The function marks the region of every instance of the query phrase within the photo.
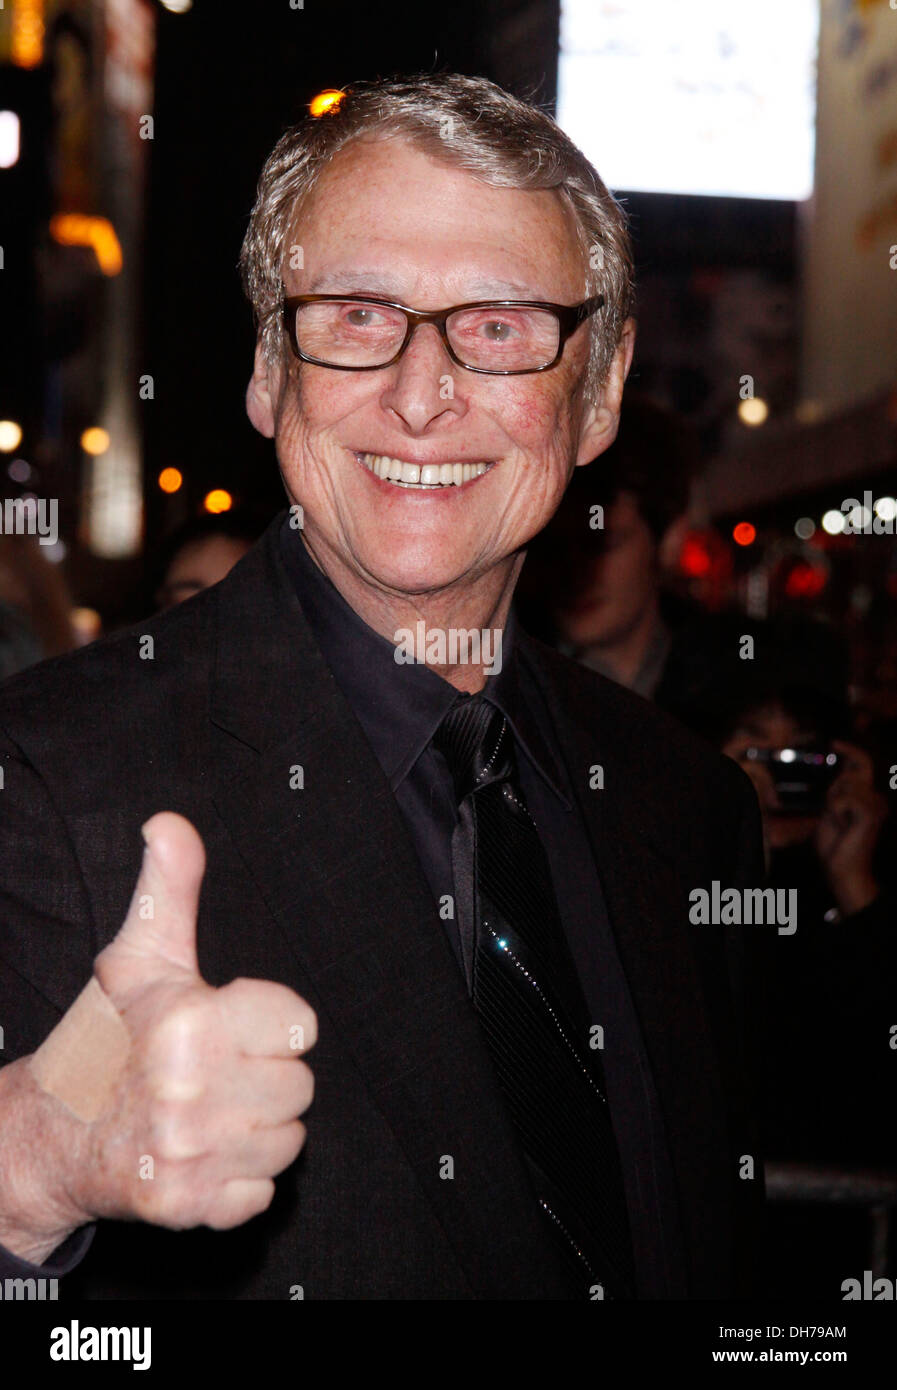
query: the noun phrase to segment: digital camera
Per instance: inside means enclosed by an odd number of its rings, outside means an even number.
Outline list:
[[[824,750],[788,747],[776,748],[748,747],[743,754],[747,761],[762,764],[768,767],[784,812],[795,815],[815,815],[821,813],[828,789],[837,772],[841,759],[839,755],[830,749]]]

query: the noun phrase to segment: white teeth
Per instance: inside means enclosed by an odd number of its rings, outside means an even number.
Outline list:
[[[395,459],[388,456],[367,453],[355,455],[360,461],[379,478],[390,481],[399,486],[435,488],[452,485],[459,486],[485,473],[491,465],[483,462],[475,463],[462,463],[420,466]]]

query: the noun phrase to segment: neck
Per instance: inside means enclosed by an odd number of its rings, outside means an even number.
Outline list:
[[[488,676],[501,669],[502,639],[514,590],[526,553],[513,554],[500,564],[479,575],[460,579],[446,588],[412,594],[388,588],[358,572],[320,538],[305,532],[302,536],[309,555],[366,624],[397,647],[397,661],[424,663],[460,691],[475,693],[482,689]]]
[[[635,623],[624,633],[607,643],[598,642],[586,645],[578,654],[581,658],[591,656],[598,658],[616,681],[629,687],[633,684],[644,662],[660,622],[659,602],[654,598]]]

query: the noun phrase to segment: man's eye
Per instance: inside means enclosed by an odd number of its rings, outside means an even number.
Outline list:
[[[383,317],[375,310],[368,308],[352,308],[344,316],[344,321],[353,327],[362,327],[379,326],[383,321]]]
[[[512,325],[504,320],[487,320],[481,326],[481,334],[490,341],[497,343],[503,343],[508,341],[516,331]]]

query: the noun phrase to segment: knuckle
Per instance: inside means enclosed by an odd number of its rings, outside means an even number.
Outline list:
[[[299,1119],[291,1123],[290,1128],[292,1132],[292,1140],[289,1146],[290,1157],[284,1166],[288,1166],[292,1163],[302,1150],[305,1144],[307,1136],[307,1130],[305,1125]]]
[[[300,1060],[298,1064],[299,1068],[299,1074],[298,1099],[300,1103],[300,1113],[310,1106],[314,1098],[315,1090],[315,1078],[312,1069],[305,1063]]]
[[[197,1122],[195,1108],[176,1101],[157,1101],[153,1107],[150,1119],[150,1146],[165,1162],[177,1162],[193,1158],[206,1151],[208,1129]]]
[[[191,1061],[199,1049],[204,1035],[208,1029],[209,1017],[208,1007],[204,998],[181,1000],[152,1025],[145,1040],[145,1050],[149,1061],[158,1067],[162,1067]]]
[[[297,1012],[297,1020],[303,1032],[303,1051],[309,1051],[315,1044],[318,1037],[318,1022],[316,1013],[307,1002],[298,995],[294,995],[294,1006]]]
[[[135,1213],[140,1220],[174,1229],[186,1229],[197,1224],[199,1219],[195,1192],[175,1166],[163,1165],[151,1182],[140,1182],[133,1203]]]

